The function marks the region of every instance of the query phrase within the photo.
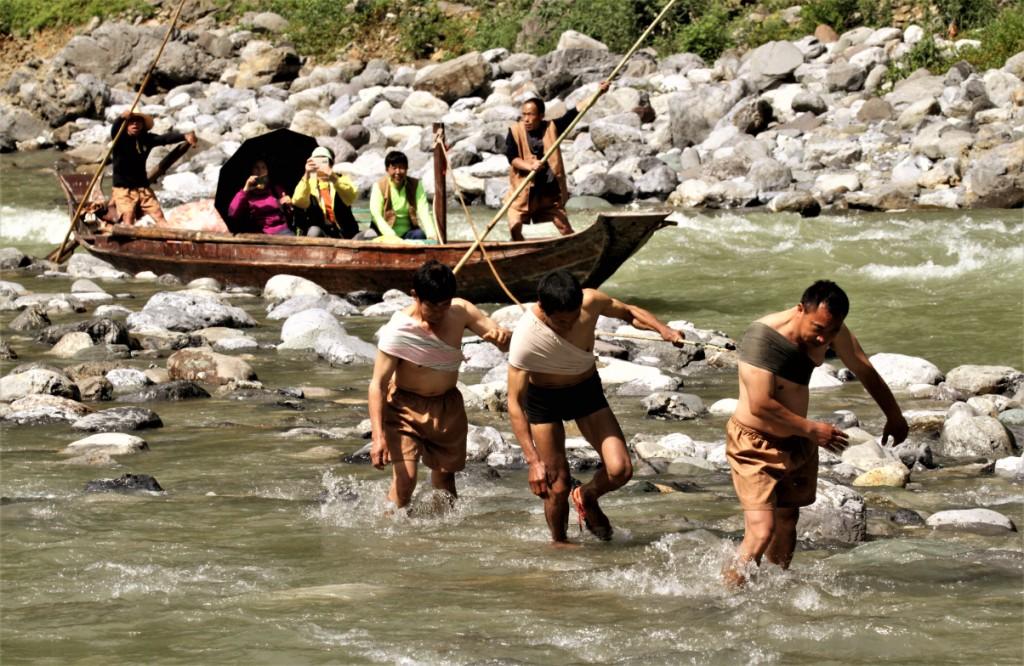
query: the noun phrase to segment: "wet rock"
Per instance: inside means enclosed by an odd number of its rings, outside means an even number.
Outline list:
[[[891,487],[905,487],[910,478],[910,470],[900,461],[891,461],[862,473],[853,480],[853,485],[859,487],[876,487],[880,486]]]
[[[116,407],[86,415],[72,423],[72,429],[94,432],[129,431],[163,427],[162,421],[158,415],[150,409],[139,407]]]
[[[0,379],[0,402],[10,402],[31,395],[51,395],[80,401],[81,396],[78,386],[62,373],[42,368],[32,368],[22,372],[12,373]]]
[[[1024,409],[1017,408],[1015,409],[1010,409],[1000,413],[997,418],[1006,426],[1024,426]]]
[[[217,353],[206,347],[196,349],[184,349],[174,353],[167,361],[167,367],[170,378],[174,380],[197,381],[216,384],[225,384],[233,380],[257,380],[256,373],[250,365],[242,359]]]
[[[40,394],[27,396],[16,400],[11,403],[9,409],[4,415],[3,419],[25,425],[33,425],[59,421],[73,422],[92,411],[89,407],[73,400],[57,396]]]
[[[859,429],[848,428],[847,433],[850,437],[850,442],[856,442],[843,451],[841,457],[843,462],[854,465],[858,469],[863,472],[897,461],[893,453],[889,450],[882,447],[872,439],[858,439]]]
[[[489,411],[495,413],[507,413],[507,380],[505,381],[493,381],[469,386],[460,385],[467,410]]]
[[[324,310],[337,317],[346,317],[360,314],[358,307],[349,301],[338,296],[329,294],[318,295],[310,294],[301,294],[287,299],[268,310],[268,319],[273,320],[286,319],[293,315],[306,310],[317,309]]]
[[[331,365],[335,366],[372,363],[376,356],[377,350],[375,345],[368,343],[357,337],[343,332],[338,334],[319,336],[314,343],[314,351]]]
[[[1024,457],[1020,456],[1010,456],[996,460],[994,471],[996,475],[1016,480],[1020,480],[1024,479]]]
[[[50,326],[51,322],[44,309],[38,305],[34,305],[28,307],[10,322],[9,329],[18,332],[28,332],[43,329]]]
[[[368,443],[350,454],[344,456],[342,461],[348,464],[370,464],[370,452],[373,444]]]
[[[308,279],[290,275],[280,274],[269,279],[265,285],[262,294],[263,299],[275,305],[296,297],[303,296],[322,297],[328,295],[326,290]]]
[[[1016,453],[1017,444],[1011,432],[997,419],[987,416],[975,416],[956,414],[951,416],[944,424],[940,438],[935,448],[937,454],[952,457],[983,457],[995,459]]]
[[[72,358],[79,352],[89,348],[93,346],[93,342],[90,336],[84,332],[72,332],[64,335],[54,346],[48,353],[59,358]]]
[[[141,403],[159,401],[175,401],[199,398],[209,398],[210,394],[204,389],[193,381],[172,381],[147,387],[139,391],[120,395],[114,399],[118,402]]]
[[[122,391],[138,389],[153,383],[147,375],[140,370],[132,368],[116,368],[111,370],[104,375],[116,390]]]
[[[710,414],[721,416],[732,416],[738,405],[738,400],[734,398],[725,398],[717,401],[710,406],[708,410]]]
[[[0,338],[0,360],[16,360],[18,357],[17,353],[13,350],[8,342],[2,338]]]
[[[467,437],[467,462],[485,462],[492,453],[507,453],[511,447],[507,444],[499,431],[492,427],[482,427],[470,425]]]
[[[780,193],[769,202],[768,207],[772,212],[793,212],[797,213],[802,217],[815,217],[819,215],[821,211],[821,205],[810,192],[799,191]]]
[[[914,526],[921,526],[925,525],[925,520],[918,512],[905,508],[899,508],[892,514],[891,519],[897,525],[913,527]]]
[[[671,461],[695,459],[703,460],[707,458],[708,448],[705,444],[695,441],[687,435],[680,433],[673,433],[654,440],[650,440],[643,436],[635,436],[630,444],[638,457],[643,460],[660,459]]]
[[[221,327],[211,327],[194,332],[194,336],[198,338],[205,345],[211,346],[215,351],[219,352],[245,350],[252,350],[258,348],[259,344],[257,340],[236,329]]]
[[[759,98],[754,98],[741,103],[732,117],[732,123],[741,132],[751,135],[756,135],[767,129],[773,118],[772,106],[766,100]]]
[[[87,483],[85,487],[85,492],[160,492],[164,490],[155,478],[149,475],[126,474],[118,478],[94,480]]]
[[[464,359],[460,371],[471,371],[489,370],[506,362],[506,358],[505,354],[493,344],[488,342],[468,343],[462,348]]]
[[[247,328],[256,326],[256,321],[241,308],[224,303],[218,296],[204,292],[160,292],[152,296],[140,312],[134,313],[127,318],[128,327],[132,330],[152,328],[160,328],[172,331],[187,332],[215,326],[224,326],[234,328]]]
[[[374,317],[389,316],[413,303],[412,297],[399,290],[393,289],[384,293],[381,302],[371,305],[363,310],[363,315],[367,317]]]
[[[95,318],[85,321],[72,323],[49,327],[41,332],[37,339],[42,343],[54,345],[68,334],[77,332],[86,333],[93,344],[116,345],[125,345],[131,341],[125,324],[108,318]]]
[[[0,248],[0,270],[12,270],[26,266],[31,263],[31,258],[26,255],[18,249],[11,247]]]
[[[680,420],[690,420],[698,418],[707,412],[702,400],[696,395],[673,392],[657,392],[644,399],[642,403],[648,417],[663,419]]]
[[[924,359],[900,354],[885,353],[873,354],[869,359],[878,372],[891,388],[905,388],[913,384],[937,384],[944,379],[941,372],[935,365]]]
[[[81,395],[81,400],[94,402],[99,401],[106,401],[111,399],[114,393],[114,387],[105,377],[99,376],[88,376],[76,382],[79,387]]]
[[[127,273],[117,269],[109,263],[85,253],[76,253],[69,258],[66,268],[67,272],[71,277],[80,278],[95,278],[113,280],[125,280],[132,277]]]
[[[862,496],[850,488],[819,478],[816,501],[811,505],[801,509],[797,530],[799,538],[815,541],[832,541],[850,544],[862,542],[866,538],[867,522],[866,507]]]
[[[966,401],[968,405],[974,409],[977,414],[982,415],[986,415],[998,418],[999,414],[1007,409],[1020,408],[1020,403],[1004,395],[994,394],[985,394],[983,395],[973,396]]]
[[[962,365],[951,370],[946,377],[946,383],[954,389],[967,395],[994,394],[1013,394],[1024,382],[1024,374],[1012,367],[1004,366]]]
[[[173,351],[190,346],[193,342],[191,336],[186,333],[172,331],[159,327],[147,327],[136,329],[129,334],[129,339],[133,348],[151,351]]]
[[[934,529],[941,529],[970,532],[985,535],[995,536],[1018,531],[1012,520],[996,511],[980,508],[974,509],[949,510],[933,513],[926,521],[926,525]]]
[[[109,456],[134,454],[149,449],[147,442],[139,437],[116,432],[102,432],[75,441],[67,445],[60,453],[74,455],[89,452],[100,452]]]
[[[907,440],[891,449],[892,453],[908,468],[913,469],[918,466],[930,469],[935,467],[931,446],[927,443]]]

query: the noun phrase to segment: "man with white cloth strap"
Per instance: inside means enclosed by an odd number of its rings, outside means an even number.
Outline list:
[[[508,404],[513,429],[529,467],[528,476],[531,492],[545,500],[545,514],[553,541],[558,545],[567,542],[568,501],[570,497],[587,528],[601,540],[610,540],[614,530],[599,506],[597,498],[624,485],[632,476],[632,466],[621,429],[605,398],[594,357],[595,329],[600,315],[621,319],[636,327],[658,332],[665,341],[682,345],[684,334],[661,323],[653,314],[637,306],[625,304],[595,289],[584,289],[568,271],[560,270],[547,274],[538,285],[538,303],[529,309],[513,333],[509,355]],[[589,482],[573,490],[565,447],[564,421],[573,419],[586,439],[600,455],[603,465]]]
[[[380,470],[389,462],[393,465],[393,479],[388,498],[400,508],[408,505],[416,485],[417,463],[420,458],[431,471],[431,480],[434,487],[456,496],[455,473],[465,467],[468,424],[462,397],[456,386],[462,360],[461,339],[466,328],[505,351],[510,337],[509,331],[500,327],[470,302],[455,296],[457,279],[449,267],[432,260],[423,264],[414,275],[412,292],[414,303],[393,315],[391,320],[381,331],[368,398],[372,432],[371,463]]]

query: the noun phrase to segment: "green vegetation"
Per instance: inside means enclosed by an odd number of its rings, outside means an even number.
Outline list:
[[[499,47],[542,53],[553,49],[562,31],[574,29],[604,42],[616,53],[627,50],[664,7],[666,0],[461,0],[461,4],[426,0],[214,0],[221,21],[236,21],[247,12],[274,11],[290,21],[289,37],[300,53],[330,58],[344,55],[350,50],[392,58],[450,58],[469,51]],[[652,33],[646,44],[662,54],[686,51],[697,53],[710,62],[729,48],[750,49],[769,41],[797,39],[824,22],[840,32],[862,25],[891,25],[894,0],[678,0],[662,23]],[[981,68],[1000,67],[1006,58],[1024,49],[1024,0],[915,0],[923,13],[922,26],[932,34],[944,36],[953,25],[961,37],[981,40],[982,48],[965,50],[955,56]],[[86,23],[93,16],[105,18],[155,15],[151,0],[0,0],[0,32],[22,36],[45,28]],[[890,78],[904,76],[920,66],[937,71],[949,66],[951,57],[926,39],[891,69]],[[799,19],[788,9],[800,4]]]
[[[0,0],[0,34],[26,36],[41,29],[84,24],[96,16],[102,19],[124,15],[139,15],[146,17],[153,15],[153,8],[144,0]]]

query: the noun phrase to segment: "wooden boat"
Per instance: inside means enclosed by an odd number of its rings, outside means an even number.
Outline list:
[[[393,288],[409,291],[413,272],[429,258],[454,267],[472,245],[467,241],[443,242],[435,245],[383,243],[335,239],[203,232],[164,228],[117,225],[102,233],[80,220],[73,220],[74,240],[92,254],[127,272],[170,273],[185,281],[201,277],[213,277],[224,284],[262,287],[273,275],[288,274],[309,279],[332,293],[341,294],[362,290],[380,293]],[[518,300],[534,300],[538,279],[552,269],[567,268],[585,287],[596,287],[603,283],[659,229],[669,225],[666,212],[602,212],[592,226],[570,235],[520,241],[483,242],[487,257],[510,291]],[[508,302],[509,298],[500,287],[481,251],[475,252],[458,273],[459,295],[476,302]],[[78,201],[88,187],[88,176],[57,173],[68,202],[70,215],[74,217]],[[435,199],[435,215],[442,238],[446,238],[444,195]],[[444,183],[444,170],[438,172],[437,183]]]

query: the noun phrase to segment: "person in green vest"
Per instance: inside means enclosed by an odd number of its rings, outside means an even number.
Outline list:
[[[408,176],[408,157],[400,151],[390,151],[385,158],[386,176],[372,186],[370,197],[370,212],[374,226],[381,237],[388,239],[405,239],[410,240],[436,238],[435,228],[431,210],[423,184],[416,179]]]

